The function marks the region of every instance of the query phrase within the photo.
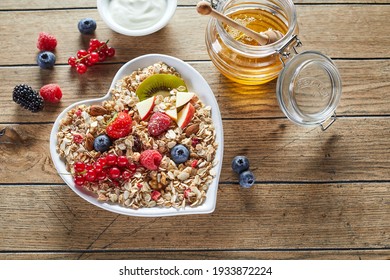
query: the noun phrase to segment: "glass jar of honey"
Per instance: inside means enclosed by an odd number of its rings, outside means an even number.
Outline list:
[[[276,90],[277,99],[284,114],[292,121],[301,125],[321,125],[324,130],[336,119],[335,110],[341,97],[341,81],[339,73],[335,65],[330,58],[316,51],[308,51],[300,53],[296,49],[302,44],[298,38],[298,27],[296,10],[292,0],[220,0],[216,6],[217,11],[229,17],[235,21],[257,32],[264,32],[270,29],[279,31],[283,34],[282,38],[273,43],[261,46],[256,41],[237,30],[213,18],[210,19],[206,29],[206,47],[211,60],[224,76],[238,83],[248,85],[258,85],[266,83],[278,78]]]

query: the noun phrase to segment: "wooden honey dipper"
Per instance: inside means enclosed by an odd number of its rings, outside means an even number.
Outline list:
[[[200,1],[197,5],[197,12],[202,15],[209,15],[234,28],[240,31],[249,37],[250,37],[257,41],[261,45],[265,45],[273,43],[277,41],[283,37],[283,35],[280,31],[271,29],[267,30],[268,31],[258,33],[246,27],[239,24],[235,21],[221,13],[212,8],[211,4],[206,1]]]

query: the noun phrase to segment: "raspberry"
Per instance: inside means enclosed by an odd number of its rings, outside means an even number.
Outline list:
[[[142,152],[140,156],[140,161],[141,165],[150,170],[157,170],[161,162],[162,158],[162,156],[158,151],[154,150],[146,150]]]
[[[41,88],[39,92],[41,96],[42,96],[44,100],[53,103],[57,103],[61,100],[62,96],[62,92],[60,87],[56,84],[47,84]]]
[[[56,38],[48,33],[44,32],[40,32],[39,35],[37,43],[37,48],[41,51],[52,51],[56,48],[57,44],[57,42]]]
[[[132,130],[132,119],[130,115],[124,112],[120,112],[116,118],[107,126],[106,131],[108,136],[113,139],[118,139],[126,136],[130,134]]]
[[[155,112],[151,117],[149,121],[148,127],[148,131],[151,136],[158,136],[162,134],[164,132],[168,130],[171,124],[171,118],[167,115],[163,113],[159,112]]]
[[[44,101],[42,97],[38,95],[36,91],[34,90],[29,86],[24,84],[16,85],[13,91],[13,101],[20,105],[24,108],[29,110],[32,112],[37,112],[42,110],[44,105]]]

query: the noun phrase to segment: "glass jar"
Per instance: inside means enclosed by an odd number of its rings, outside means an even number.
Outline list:
[[[341,79],[337,68],[330,58],[316,51],[306,51],[298,54],[297,48],[302,44],[298,38],[298,30],[295,6],[291,0],[258,0],[254,1],[236,0],[223,0],[218,2],[216,9],[220,12],[231,17],[236,21],[247,16],[257,25],[255,31],[259,32],[268,30],[270,28],[281,31],[284,35],[281,39],[271,44],[263,46],[242,42],[241,37],[234,38],[235,34],[227,26],[213,18],[209,21],[206,31],[206,46],[211,60],[223,75],[236,82],[248,85],[257,85],[266,83],[277,78],[276,94],[281,110],[290,120],[297,124],[306,126],[321,125],[323,130],[327,129],[336,119],[335,111],[341,96]]]
[[[218,11],[226,15],[231,15],[251,13],[252,16],[257,11],[265,11],[265,14],[259,14],[260,19],[257,25],[258,29],[257,32],[268,30],[270,28],[280,30],[285,36],[280,40],[272,44],[263,46],[249,45],[234,39],[228,31],[223,23],[212,18],[207,25],[206,34],[206,46],[211,60],[223,75],[232,80],[241,84],[252,85],[264,84],[278,77],[278,75],[283,66],[276,51],[286,44],[292,36],[298,34],[298,29],[295,6],[290,0],[260,0],[254,1],[236,0],[220,1],[217,7]]]

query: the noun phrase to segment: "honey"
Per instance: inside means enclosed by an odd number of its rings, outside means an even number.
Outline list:
[[[269,12],[261,9],[245,9],[227,15],[229,17],[241,25],[245,26],[250,29],[258,33],[267,31],[269,29],[279,31],[283,34],[287,33],[288,28],[283,21]],[[247,45],[257,46],[259,45],[257,41],[246,35],[234,28],[226,25],[224,25],[224,28],[231,37],[235,40]]]
[[[221,8],[220,6],[219,11],[241,24],[257,32],[263,32],[269,29],[277,30],[286,35],[282,39],[272,44],[264,46],[259,46],[258,42],[237,30],[218,21],[213,19],[210,20],[206,31],[206,44],[209,55],[214,64],[224,76],[238,83],[249,85],[257,85],[269,82],[276,78],[283,67],[278,50],[292,35],[296,34],[298,30],[295,19],[295,11],[291,1],[268,1],[264,0],[256,1],[245,1],[229,0]]]

